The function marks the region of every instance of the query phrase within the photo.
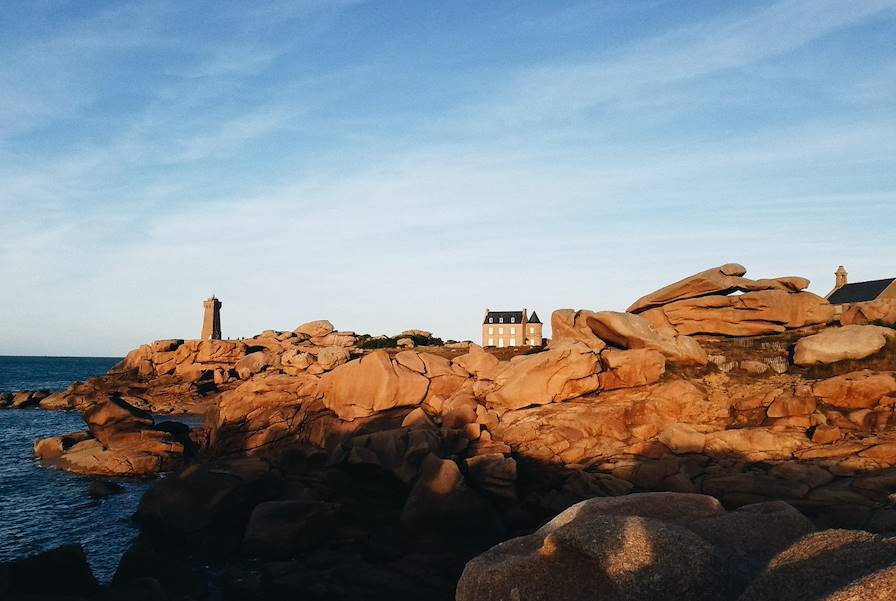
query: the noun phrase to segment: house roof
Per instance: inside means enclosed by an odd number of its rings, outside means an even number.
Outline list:
[[[528,318],[527,322],[530,323],[535,323],[540,324],[542,323],[538,317],[536,312],[533,311],[532,315]]]
[[[522,323],[522,318],[523,314],[522,311],[491,311],[486,314],[483,324],[484,323]],[[489,322],[489,319],[493,319],[493,321]],[[512,318],[514,322],[510,322]],[[503,319],[503,321],[499,320]]]
[[[836,290],[828,297],[828,301],[832,304],[839,304],[870,301],[876,299],[887,287],[893,283],[896,278],[887,278],[883,279],[863,282],[849,283]]]

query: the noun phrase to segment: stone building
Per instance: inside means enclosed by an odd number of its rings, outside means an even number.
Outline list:
[[[860,282],[849,283],[847,279],[848,274],[843,265],[840,265],[835,273],[836,278],[834,289],[825,297],[831,304],[838,305],[871,301],[879,299],[896,298],[896,278],[889,278]]]
[[[482,347],[490,347],[543,346],[542,329],[543,325],[535,311],[529,316],[525,307],[520,311],[494,311],[486,309],[482,329]]]
[[[204,315],[201,336],[202,340],[210,339],[221,340],[220,310],[222,303],[213,295],[203,302],[204,310]]]

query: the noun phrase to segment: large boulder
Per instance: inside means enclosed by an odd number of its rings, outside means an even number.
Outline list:
[[[716,334],[731,336],[748,336],[777,333],[810,325],[823,324],[832,321],[834,314],[833,306],[824,299],[808,292],[795,293],[782,290],[766,290],[731,296],[709,296],[678,301],[646,311],[642,314],[654,324],[669,324],[679,335]]]
[[[879,325],[892,326],[896,325],[896,298],[886,298],[872,301],[847,305],[840,317],[840,323],[843,325],[858,325],[875,324]]]
[[[208,534],[237,537],[230,542],[238,543],[252,508],[260,502],[268,500],[276,491],[279,477],[264,460],[245,458],[226,462],[197,465],[159,480],[141,498],[134,518],[145,532],[181,541],[198,542],[198,536]]]
[[[494,378],[499,362],[498,358],[482,349],[479,345],[471,344],[469,348],[469,352],[454,359],[453,362],[464,369],[478,379],[490,380]]]
[[[300,338],[322,338],[334,332],[334,326],[327,320],[317,320],[305,323],[297,327],[294,331]]]
[[[599,386],[600,356],[580,342],[530,355],[519,357],[513,361],[495,377],[495,389],[485,396],[488,404],[505,409],[516,409],[532,405],[538,405],[569,400],[597,390]]]
[[[606,347],[606,343],[596,335],[585,320],[595,312],[586,310],[558,309],[553,312],[551,319],[552,336],[550,346],[555,347],[563,346],[570,343],[581,342],[595,352],[599,352]]]
[[[182,467],[185,448],[183,443],[167,432],[155,430],[121,431],[112,435],[105,444],[92,437],[80,439],[77,433],[39,440],[35,444],[35,454],[46,466],[58,468],[74,473],[110,476],[148,476]]]
[[[299,431],[306,417],[305,408],[318,392],[319,378],[304,372],[294,376],[267,372],[263,372],[242,383],[236,388],[220,394],[217,408],[208,415],[210,446],[216,454],[242,453],[251,454],[263,451],[274,451],[292,443],[297,434],[309,434]]]
[[[320,501],[302,500],[267,501],[255,507],[251,514],[242,543],[242,552],[246,555],[254,557],[286,558],[315,547],[326,538],[333,526],[338,505]]]
[[[601,389],[606,390],[648,385],[659,381],[665,370],[666,359],[661,352],[646,348],[628,350],[606,349],[601,354],[604,369],[600,376]]]
[[[684,336],[667,336],[657,331],[649,321],[640,316],[621,312],[604,311],[589,314],[584,321],[600,339],[624,349],[647,349],[659,352],[672,364],[683,366],[693,365],[698,366],[704,365],[709,361],[706,353],[695,340]]]
[[[469,374],[465,368],[457,365],[446,358],[430,353],[407,350],[396,354],[394,363],[426,377],[429,381],[426,398],[431,399],[435,397],[446,399],[453,395],[468,382]]]
[[[415,406],[420,404],[426,396],[430,381],[426,377],[391,360],[385,351],[376,351],[363,357],[339,366],[322,376],[319,389],[324,405],[344,420],[351,420],[372,415],[377,412],[401,406]]]
[[[195,360],[196,363],[200,363],[227,364],[232,365],[236,363],[246,355],[246,346],[242,341],[220,340],[203,340],[198,342],[198,348]]]
[[[424,459],[420,468],[420,476],[412,488],[401,514],[401,524],[410,533],[438,532],[452,537],[469,535],[491,538],[500,533],[499,519],[490,504],[478,493],[467,486],[457,464],[449,459],[441,459],[431,453]]]
[[[0,564],[0,598],[21,599],[49,599],[92,598],[99,590],[98,584],[93,574],[80,544],[69,544],[5,564]]]
[[[650,308],[662,306],[676,301],[712,295],[725,295],[738,291],[782,290],[795,292],[805,289],[810,284],[807,279],[799,277],[787,277],[771,279],[752,280],[744,277],[747,268],[737,263],[729,263],[685,278],[640,298],[626,310],[632,313],[638,313]]]
[[[82,416],[90,432],[96,439],[105,444],[113,434],[120,432],[131,432],[153,428],[154,421],[150,413],[139,409],[118,396],[110,396],[106,400],[96,403],[85,411]]]
[[[683,524],[692,519],[714,515],[723,511],[717,501],[709,497],[669,493],[586,500],[563,512],[533,534],[504,542],[469,562],[457,586],[456,601],[491,601],[501,599],[525,599],[529,601],[577,601],[585,599],[648,601],[672,599],[707,600],[720,598],[726,587],[726,569],[723,558],[710,543],[687,529]]]
[[[888,341],[896,341],[896,330],[885,327],[870,325],[848,325],[829,329],[817,334],[800,339],[795,346],[794,363],[802,366],[834,363],[839,361],[863,359],[876,353],[886,346]]]
[[[896,379],[893,372],[877,372],[869,370],[861,370],[822,380],[816,383],[813,388],[813,392],[823,404],[842,409],[863,409],[875,406],[885,397],[896,393]]]
[[[702,518],[689,523],[686,527],[714,545],[725,558],[729,569],[729,590],[732,595],[743,590],[765,566],[773,556],[804,536],[816,530],[811,521],[790,505],[782,501],[771,501],[744,506],[734,511]]]
[[[334,346],[336,347],[325,347],[321,348],[317,351],[316,360],[317,364],[325,371],[329,371],[340,365],[348,362],[351,358],[349,351],[342,347]]]
[[[762,573],[752,582],[738,601],[801,601],[805,600],[832,601],[888,601],[896,596],[896,580],[893,569],[896,564],[896,541],[861,531],[827,530],[805,536],[772,558]]]
[[[112,579],[112,591],[117,594],[110,595],[110,599],[148,599],[181,598],[204,599],[208,593],[208,586],[206,578],[178,553],[182,549],[172,549],[164,544],[164,540],[150,540],[150,537],[138,537],[122,555]],[[162,589],[161,594],[156,596],[144,596],[136,592],[145,588],[147,583],[154,583]]]
[[[235,364],[234,368],[241,380],[246,380],[267,368],[271,363],[271,357],[269,352],[263,351],[256,351],[246,355]]]
[[[809,442],[804,433],[800,432],[772,431],[766,428],[755,427],[724,430],[710,433],[706,436],[704,453],[713,456],[732,456],[751,461],[783,460],[792,458],[794,453],[808,446]]]

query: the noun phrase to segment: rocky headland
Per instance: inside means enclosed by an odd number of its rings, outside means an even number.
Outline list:
[[[290,332],[265,332],[249,340],[161,341],[135,349],[109,374],[24,403],[82,410],[88,430],[37,442],[35,452],[46,464],[83,473],[140,475],[167,472],[144,496],[135,516],[143,533],[122,559],[111,587],[77,592],[83,598],[205,599],[212,594],[227,599],[527,599],[890,599],[896,593],[896,423],[896,301],[834,306],[808,291],[805,278],[748,279],[742,265],[728,264],[693,275],[637,300],[626,312],[559,309],[551,315],[552,339],[548,348],[494,353],[475,345],[441,344],[427,332],[413,330],[385,340],[336,331],[328,321],[309,322]],[[205,412],[206,428],[191,430],[153,421],[151,413]],[[4,567],[0,588],[19,595],[35,591],[16,563]],[[77,574],[77,552],[65,554]]]

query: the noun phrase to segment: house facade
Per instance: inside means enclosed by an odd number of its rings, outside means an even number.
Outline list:
[[[485,309],[485,316],[482,326],[482,346],[501,348],[506,347],[527,346],[534,347],[543,345],[542,324],[535,311],[529,316],[526,307],[519,311],[493,311],[489,309]]]
[[[841,264],[835,273],[835,288],[825,297],[832,305],[838,305],[871,301],[881,299],[896,298],[896,278],[889,278],[860,282],[848,283],[848,273]]]

